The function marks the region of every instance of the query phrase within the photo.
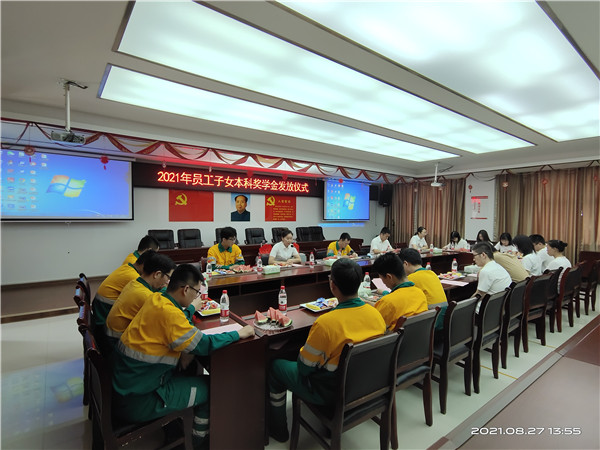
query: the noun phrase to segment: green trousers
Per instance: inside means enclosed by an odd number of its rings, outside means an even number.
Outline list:
[[[193,443],[195,448],[207,446],[209,430],[209,385],[207,376],[174,376],[171,380],[161,387],[160,394],[156,391],[141,395],[132,395],[122,396],[115,394],[113,411],[119,419],[128,422],[142,422],[152,420],[189,407],[194,406]]]

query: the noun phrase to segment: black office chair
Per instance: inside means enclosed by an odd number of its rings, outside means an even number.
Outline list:
[[[315,260],[318,259],[322,259],[326,257],[327,255],[327,248],[314,248],[313,251]]]
[[[592,306],[592,311],[595,311],[596,297],[596,293],[600,271],[600,259],[595,261],[590,261],[586,262],[587,267],[592,263],[587,273],[584,277],[584,273],[582,270],[582,278],[579,295],[579,301],[584,301],[584,310],[586,315],[589,315],[589,307]]]
[[[562,309],[565,305],[568,309],[568,318],[570,327],[574,327],[574,307],[576,306],[578,318],[580,315],[579,293],[581,282],[581,269],[578,263],[574,267],[563,269],[562,276],[560,283],[560,290],[555,302],[554,311],[555,309],[557,328],[558,332],[562,332]]]
[[[266,241],[264,234],[264,228],[245,228],[245,234],[246,238],[245,240],[245,244],[261,244]]]
[[[309,227],[296,227],[296,238],[298,242],[306,242],[311,240],[310,238],[311,236]]]
[[[300,424],[325,448],[341,449],[341,437],[342,433],[367,420],[380,417],[377,421],[380,426],[380,449],[387,449],[389,444],[392,406],[395,392],[397,359],[399,347],[402,341],[402,331],[355,344],[349,343],[344,346],[337,371],[338,382],[333,405],[316,405],[305,401],[295,394],[293,396],[293,418],[290,443],[290,450],[297,449]],[[301,416],[301,406],[303,402],[319,420],[331,433],[331,445]]]
[[[322,227],[320,226],[310,226],[309,229],[309,241],[324,241],[326,240],[324,236]]]
[[[527,286],[523,302],[522,333],[523,351],[528,354],[528,330],[527,325],[530,321],[535,323],[536,327],[536,338],[541,340],[541,345],[546,346],[545,332],[547,305],[547,291],[552,274],[547,273],[539,276],[532,276]]]
[[[504,291],[491,295],[487,295],[482,299],[478,313],[475,318],[477,333],[474,344],[473,351],[473,382],[475,394],[480,392],[480,368],[481,350],[491,346],[492,358],[492,367],[494,379],[498,379],[498,371],[500,352],[500,342],[505,304],[514,283]]]
[[[201,233],[199,229],[178,229],[177,233],[179,248],[191,248],[202,247],[203,243],[201,239]]]
[[[160,249],[171,249],[175,248],[174,235],[173,230],[167,229],[155,229],[153,230],[148,230],[148,234],[156,239],[159,243]]]
[[[440,307],[409,317],[401,317],[397,322],[395,331],[404,330],[403,340],[399,349],[396,374],[396,391],[415,385],[423,391],[423,402],[426,424],[430,427],[433,423],[431,377],[433,354],[434,330],[435,322],[440,310]],[[396,403],[394,399],[391,420],[392,427],[391,434],[391,448],[398,449],[398,439]]]
[[[439,337],[439,342],[434,343],[434,351],[432,375],[436,364],[440,366],[440,376],[431,376],[439,385],[439,395],[440,407],[442,414],[446,414],[448,382],[448,365],[456,362],[464,368],[464,377],[465,395],[471,396],[472,357],[473,341],[474,318],[476,306],[479,300],[478,296],[458,303],[454,301],[449,302],[444,318],[444,325]]]
[[[215,228],[215,235],[216,239],[213,243],[217,244],[221,242],[221,230],[224,228],[220,227],[222,228]],[[239,241],[237,238],[237,229],[236,231],[236,239],[235,244],[238,245],[239,245]]]
[[[522,327],[523,301],[526,289],[530,279],[528,278],[517,283],[513,286],[505,303],[505,307],[504,312],[500,343],[501,357],[501,362],[502,368],[507,369],[507,358],[509,337],[512,333],[514,336],[514,351],[515,357],[519,357],[519,352],[522,335]]]
[[[281,227],[273,227],[272,229],[271,227],[272,233],[272,243],[275,244],[282,241],[282,233],[285,228]]]

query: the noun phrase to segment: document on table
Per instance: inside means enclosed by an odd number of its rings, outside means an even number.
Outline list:
[[[377,289],[388,290],[390,289],[386,286],[381,278],[373,278],[372,281],[374,285],[375,285]]]
[[[234,322],[229,324],[224,325],[212,328],[205,329],[201,330],[203,334],[209,335],[232,331],[237,331],[243,328],[240,324]]]
[[[465,286],[470,283],[468,282],[459,281],[451,280],[441,280],[442,285],[443,284],[459,286]]]

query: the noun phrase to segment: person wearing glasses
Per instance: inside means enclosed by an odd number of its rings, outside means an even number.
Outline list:
[[[106,320],[106,336],[111,349],[116,345],[121,335],[144,304],[153,293],[159,291],[167,286],[171,276],[176,266],[170,257],[155,252],[144,264],[141,275],[137,279],[133,280],[126,285],[111,309]],[[194,312],[186,314],[190,321]]]
[[[491,295],[502,291],[509,287],[512,281],[508,272],[494,260],[493,249],[492,244],[485,242],[475,243],[472,249],[474,263],[480,268],[478,276],[478,282],[476,294],[478,294],[482,297],[487,294]]]
[[[236,240],[236,232],[234,228],[230,227],[225,227],[220,231],[221,242],[212,246],[208,251],[207,258],[207,262],[217,266],[216,268],[228,269],[232,266],[238,264],[245,264],[245,261],[239,246],[235,244]]]
[[[289,438],[289,433],[286,415],[286,396],[288,389],[305,400],[321,405],[332,405],[334,401],[333,395],[338,380],[337,371],[342,349],[347,342],[357,343],[385,334],[386,324],[380,313],[372,306],[367,304],[358,297],[358,290],[363,278],[363,271],[356,262],[347,258],[335,260],[331,268],[329,283],[330,290],[339,302],[338,306],[317,318],[310,329],[306,342],[300,351],[296,362],[277,358],[272,363],[268,374],[269,388],[269,435],[279,442],[286,442]]]
[[[95,337],[104,336],[104,331],[106,319],[114,303],[121,293],[124,287],[131,281],[136,279],[142,272],[143,266],[146,260],[156,253],[154,250],[147,250],[141,254],[134,263],[128,263],[120,266],[110,274],[107,277],[100,285],[96,293],[92,303],[92,323]]]
[[[209,385],[208,376],[196,374],[187,375],[177,371],[177,365],[182,355],[190,354],[204,356],[239,340],[254,336],[253,327],[248,325],[238,330],[211,335],[205,334],[189,323],[183,309],[194,310],[200,306],[201,300],[199,293],[203,278],[199,270],[190,264],[181,264],[173,272],[165,293],[156,292],[147,300],[121,336],[113,355],[113,413],[117,419],[130,423],[139,423],[155,419],[194,405],[193,448],[208,448],[209,416]]]

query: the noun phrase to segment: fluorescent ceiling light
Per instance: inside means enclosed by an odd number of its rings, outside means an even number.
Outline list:
[[[416,145],[341,125],[219,94],[176,83],[119,67],[110,66],[100,94],[100,98],[156,110],[258,130],[290,136],[413,161],[427,161],[444,159],[458,156],[449,153]]]
[[[530,146],[527,142],[455,113],[279,39],[193,2],[136,2],[118,48],[122,52],[187,72],[365,122],[387,129],[419,137],[471,152],[480,153]]]
[[[600,135],[600,83],[594,74],[535,1],[411,2],[285,2],[281,3],[335,31],[439,83],[497,111],[530,128],[559,141],[591,137]]]

